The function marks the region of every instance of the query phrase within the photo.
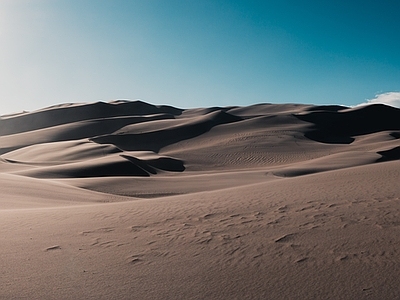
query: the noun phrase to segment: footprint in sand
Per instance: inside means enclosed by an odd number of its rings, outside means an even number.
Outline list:
[[[282,243],[289,242],[293,239],[296,234],[292,233],[291,234],[287,234],[277,239],[275,239],[275,242],[278,243]]]
[[[59,245],[56,245],[49,247],[45,249],[45,251],[58,250],[62,249],[61,248]]]

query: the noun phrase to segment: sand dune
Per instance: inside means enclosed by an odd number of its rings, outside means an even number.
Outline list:
[[[110,103],[66,104],[0,117],[0,234],[3,239],[2,247],[0,299],[355,299],[396,299],[400,297],[399,277],[400,155],[400,110],[382,105],[372,105],[355,108],[290,104],[260,104],[247,107],[180,109],[168,106],[157,106],[138,101],[115,101]]]
[[[314,140],[330,143],[350,143],[354,141],[354,136],[363,135],[381,131],[394,130],[400,130],[399,120],[400,116],[399,109],[381,104],[370,105],[370,106],[347,109],[336,111],[322,109],[318,110],[312,109],[312,112],[295,115],[300,119],[315,124],[311,131],[307,132],[306,136]]]

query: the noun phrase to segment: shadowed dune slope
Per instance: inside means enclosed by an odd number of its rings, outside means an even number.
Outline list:
[[[117,101],[108,103],[100,102],[88,104],[75,104],[55,106],[47,108],[30,113],[26,113],[8,117],[2,117],[0,120],[0,135],[7,135],[50,127],[65,124],[76,122],[96,119],[136,115],[148,115],[164,113],[166,114],[177,115],[182,114],[180,109],[167,106],[157,106],[139,101]]]
[[[342,163],[332,163],[327,168],[331,155],[336,153],[348,163],[348,167],[360,164],[352,159],[355,153],[360,153],[360,157],[379,157],[373,161],[398,160],[397,141],[400,129],[400,118],[398,109],[381,105],[373,105],[351,109],[339,106],[316,106],[292,104],[281,105],[269,104],[260,104],[247,107],[204,108],[184,110],[166,106],[156,106],[141,102],[116,101],[111,103],[77,104],[61,105],[19,115],[5,117],[0,120],[0,148],[3,169],[8,163],[7,170],[15,170],[29,176],[66,178],[79,177],[144,176],[156,175],[162,171],[214,171],[274,167],[274,174],[289,174],[287,170],[300,170],[290,174],[304,174],[316,171],[347,167]],[[156,167],[136,156],[140,151],[147,151],[158,155]],[[303,167],[318,158],[316,168]],[[351,148],[344,148],[345,144],[352,144]],[[276,166],[282,166],[284,171],[279,171]]]
[[[190,118],[189,121],[185,119],[161,121],[156,121],[136,126],[125,127],[121,129],[121,132],[116,132],[115,134],[96,137],[92,139],[94,142],[104,144],[115,144],[120,148],[125,150],[132,151],[149,150],[157,152],[162,148],[168,145],[176,143],[183,140],[194,138],[209,131],[214,127],[220,125],[239,121],[242,118],[231,115],[222,111],[217,111],[196,117]]]
[[[0,136],[0,142],[2,146],[0,149],[0,155],[26,146],[42,143],[55,142],[70,141],[87,138],[90,138],[115,132],[126,125],[130,125],[142,122],[146,123],[155,120],[162,120],[174,118],[174,116],[169,114],[158,114],[156,115],[132,116],[96,119],[85,121],[73,122],[65,124],[47,127],[30,131],[27,131],[14,134]]]
[[[307,133],[306,136],[317,141],[329,143],[350,143],[354,140],[353,136],[363,135],[386,130],[400,130],[400,109],[380,104],[369,105],[369,106],[346,109],[337,111],[333,109],[315,109],[311,108],[312,113],[296,114],[299,119],[315,124]]]

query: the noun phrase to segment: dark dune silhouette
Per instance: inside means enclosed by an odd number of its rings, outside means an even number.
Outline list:
[[[65,124],[76,122],[107,118],[129,116],[153,115],[158,114],[180,115],[182,111],[181,109],[165,106],[156,106],[140,101],[124,102],[124,101],[107,103],[103,102],[93,103],[89,104],[58,106],[51,107],[30,113],[0,119],[0,135],[6,135],[35,130]]]
[[[306,134],[307,137],[314,140],[327,143],[338,143],[349,144],[354,141],[354,136],[369,134],[381,131],[392,130],[400,130],[400,110],[396,108],[380,104],[376,104],[367,106],[347,109],[333,110],[331,106],[326,109],[320,106],[317,110],[311,109],[312,113],[298,114],[294,115],[300,119],[314,124]]]
[[[379,162],[386,161],[396,160],[400,160],[400,146],[398,146],[391,149],[383,151],[378,151],[377,153],[383,156],[382,157],[378,160]]]

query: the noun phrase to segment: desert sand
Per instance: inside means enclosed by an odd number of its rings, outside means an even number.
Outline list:
[[[400,110],[383,104],[351,108],[340,106],[321,106],[290,104],[262,104],[245,107],[220,107],[188,109],[152,105],[139,101],[115,101],[83,104],[63,104],[31,112],[2,116],[0,120],[0,272],[0,299],[400,299]]]

